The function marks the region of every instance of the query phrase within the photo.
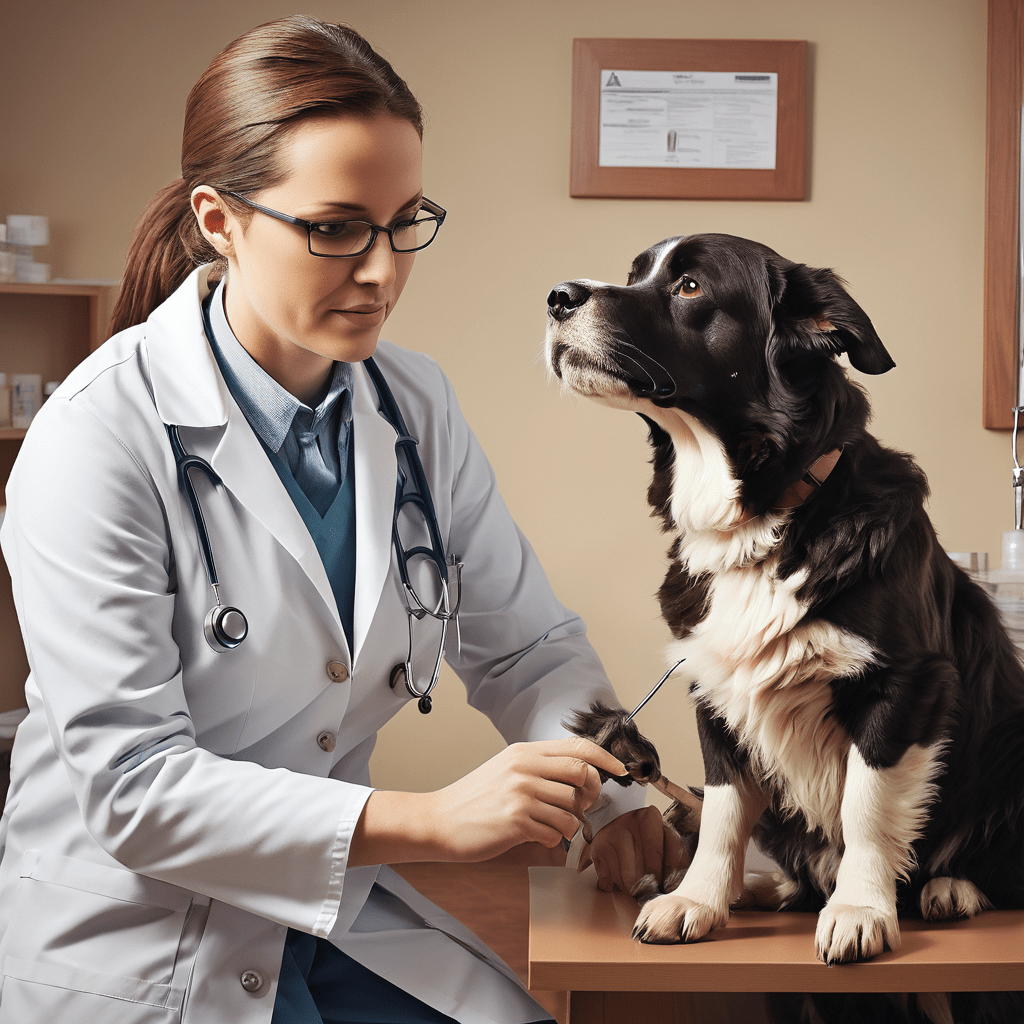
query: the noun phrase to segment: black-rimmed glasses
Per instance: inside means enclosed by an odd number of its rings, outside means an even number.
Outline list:
[[[304,228],[307,233],[308,251],[314,256],[330,258],[348,258],[362,256],[372,248],[379,233],[384,233],[388,236],[391,248],[395,253],[411,253],[423,249],[433,241],[446,216],[446,211],[426,198],[422,198],[420,208],[410,217],[387,227],[359,220],[313,222],[282,213],[259,204],[236,192],[219,188],[217,191],[275,219]]]

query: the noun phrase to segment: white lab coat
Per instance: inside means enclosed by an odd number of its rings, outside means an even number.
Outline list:
[[[371,791],[368,764],[377,731],[410,698],[404,688],[389,689],[389,671],[406,655],[408,625],[390,538],[396,478],[395,431],[377,412],[376,394],[363,367],[355,368],[354,399],[357,547],[354,648],[350,653],[325,570],[305,524],[225,385],[204,335],[199,302],[209,287],[203,267],[143,324],[115,336],[74,370],[35,418],[11,475],[2,540],[31,669],[26,689],[30,713],[16,735],[10,796],[0,827],[0,1023],[53,1020],[268,1024],[287,926],[328,938],[394,983],[463,1022],[513,1024],[542,1015],[498,967],[484,967],[460,943],[496,960],[474,937],[386,868],[346,866],[352,832]],[[464,682],[470,703],[488,715],[508,741],[555,737],[567,709],[613,695],[580,621],[554,598],[534,554],[510,518],[487,462],[442,374],[430,358],[382,343],[376,356],[419,446],[446,547],[465,561],[460,654],[449,644],[449,661]],[[187,503],[180,493],[164,423],[177,423],[185,448],[209,461],[224,482],[216,491],[195,474],[226,603],[242,608],[250,633],[238,650],[217,654],[207,645],[201,625],[212,601]],[[427,928],[359,916],[375,880],[398,895]],[[420,679],[433,667],[439,626],[429,618],[416,633]],[[639,796],[612,785],[614,811],[637,805]],[[331,751],[317,741],[325,731],[336,739]]]

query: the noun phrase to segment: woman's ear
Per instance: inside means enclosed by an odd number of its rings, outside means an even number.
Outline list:
[[[192,190],[190,201],[193,212],[197,220],[200,232],[210,245],[222,256],[226,258],[234,254],[231,238],[233,229],[236,223],[220,195],[211,186],[201,185]]]

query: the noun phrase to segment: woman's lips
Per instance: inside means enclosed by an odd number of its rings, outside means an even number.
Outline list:
[[[332,311],[355,326],[364,327],[379,326],[387,316],[387,303],[377,305],[367,304]]]

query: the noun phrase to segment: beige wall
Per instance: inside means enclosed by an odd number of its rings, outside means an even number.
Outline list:
[[[932,515],[947,548],[998,551],[1000,531],[1012,525],[1008,440],[980,427],[984,174],[986,4],[981,0],[725,0],[711,4],[670,0],[520,0],[509,5],[466,0],[355,0],[306,3],[308,13],[353,24],[388,54],[427,107],[425,188],[451,212],[444,234],[420,262],[385,336],[437,356],[454,381],[465,410],[494,462],[508,503],[538,550],[562,599],[581,612],[625,703],[638,699],[660,674],[665,636],[655,600],[666,544],[645,510],[646,448],[640,420],[560,397],[537,358],[544,332],[545,294],[556,281],[578,275],[621,282],[634,252],[668,235],[710,230],[750,236],[799,261],[834,267],[846,278],[899,364],[890,375],[870,381],[877,432],[886,442],[915,453],[932,480]],[[0,30],[0,213],[47,213],[54,229],[50,258],[62,277],[118,277],[130,224],[151,194],[176,173],[182,106],[191,83],[222,44],[252,25],[294,11],[279,0],[184,0],[167,4],[24,0],[6,5]],[[805,203],[571,200],[568,195],[571,41],[577,36],[807,39],[810,44],[810,194]],[[378,785],[429,788],[450,780],[501,745],[490,725],[460,704],[459,683],[449,679],[426,720],[411,706],[382,734],[373,766]],[[659,744],[670,776],[698,782],[702,775],[691,716],[682,693],[669,691],[644,714],[642,725]]]

